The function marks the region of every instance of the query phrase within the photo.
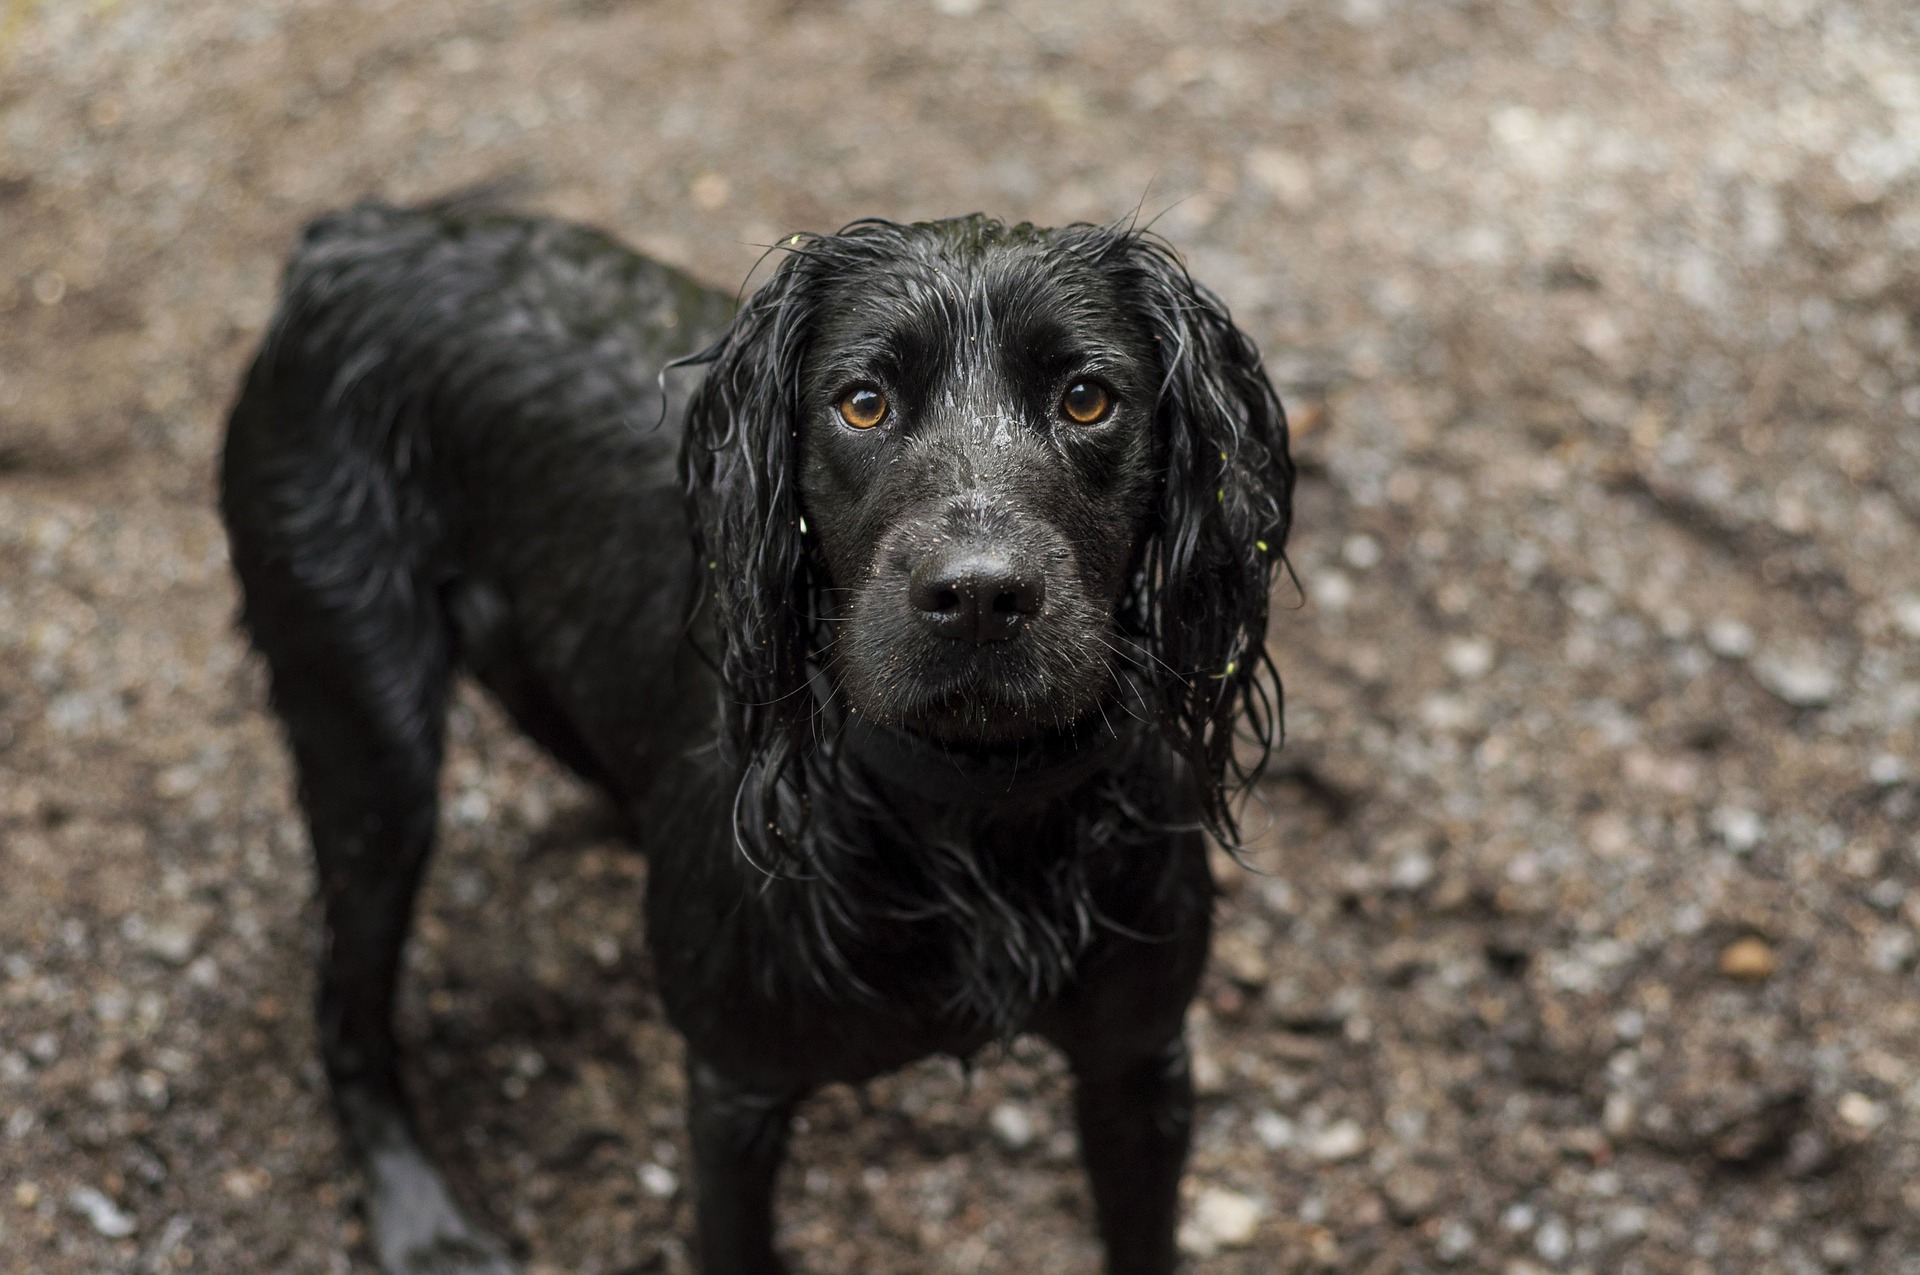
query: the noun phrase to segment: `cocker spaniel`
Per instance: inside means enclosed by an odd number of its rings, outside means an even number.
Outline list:
[[[1284,414],[1251,342],[1158,239],[1128,227],[1007,225],[978,215],[911,225],[872,220],[782,243],[771,279],[741,304],[590,229],[450,202],[418,209],[365,205],[315,221],[289,264],[280,307],[230,417],[221,499],[250,631],[295,757],[326,916],[318,1011],[325,1065],[349,1146],[364,1169],[371,1248],[389,1275],[513,1270],[503,1246],[464,1216],[413,1129],[397,1066],[392,1004],[413,899],[432,846],[449,679],[466,669],[540,745],[616,799],[650,860],[646,925],[662,1000],[687,1045],[699,1254],[708,1275],[779,1272],[770,1203],[794,1104],[810,1091],[1034,1031],[1064,1052],[1109,1268],[1118,1275],[1170,1272],[1192,1099],[1182,1021],[1206,960],[1213,895],[1204,838],[1234,838],[1234,806],[1279,732],[1279,684],[1265,650],[1269,590],[1283,556],[1293,479]],[[705,368],[692,396],[667,396],[667,369]]]

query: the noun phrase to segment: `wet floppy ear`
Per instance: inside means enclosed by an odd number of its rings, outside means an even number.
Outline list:
[[[1208,822],[1225,837],[1233,831],[1227,789],[1252,781],[1279,733],[1279,681],[1265,650],[1269,594],[1289,528],[1294,475],[1284,414],[1251,340],[1234,325],[1222,300],[1192,279],[1178,259],[1158,241],[1137,233],[1124,238],[1120,269],[1124,296],[1155,343],[1160,377],[1155,407],[1156,453],[1161,481],[1155,533],[1146,550],[1141,586],[1143,621],[1164,667],[1158,688],[1163,715],[1204,786]],[[1234,728],[1244,716],[1259,747],[1257,760],[1235,759]]]
[[[690,519],[699,594],[711,608],[722,692],[723,740],[731,766],[743,769],[777,751],[777,774],[800,741],[810,703],[804,692],[811,589],[801,530],[796,477],[802,370],[814,318],[806,248],[791,251],[771,278],[748,301],[717,343],[686,361],[707,364],[707,373],[689,404],[681,466]]]

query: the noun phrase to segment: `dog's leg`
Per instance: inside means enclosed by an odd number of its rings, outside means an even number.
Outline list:
[[[689,1062],[690,1129],[696,1176],[697,1229],[703,1275],[784,1275],[786,1267],[773,1248],[773,1197],[776,1177],[786,1151],[790,1121],[796,1101],[795,1095],[759,1092],[736,1085],[696,1059]]]
[[[398,1074],[392,1019],[397,973],[417,888],[434,836],[445,702],[450,674],[449,641],[427,590],[396,586],[396,576],[370,567],[360,579],[385,580],[386,589],[352,585],[320,597],[273,561],[249,554],[236,536],[236,562],[246,586],[248,624],[272,671],[272,701],[288,727],[315,854],[326,929],[318,989],[318,1025],[323,1058],[347,1142],[365,1174],[367,1217],[373,1251],[386,1275],[509,1275],[514,1269],[500,1244],[465,1218],[414,1133]]]
[[[1114,1058],[1090,1051],[1070,1058],[1076,1079],[1075,1103],[1083,1156],[1092,1186],[1109,1275],[1169,1275],[1176,1265],[1175,1234],[1178,1218],[1178,1186],[1190,1142],[1193,1090],[1185,1039],[1178,1034],[1156,1051]]]

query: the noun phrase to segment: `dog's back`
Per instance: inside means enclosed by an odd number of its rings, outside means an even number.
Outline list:
[[[221,500],[245,594],[245,622],[272,665],[339,669],[343,644],[370,666],[372,695],[401,735],[420,742],[438,731],[429,683],[442,682],[455,659],[495,690],[522,726],[579,772],[606,783],[636,775],[631,763],[609,769],[594,754],[649,733],[660,710],[658,689],[625,706],[582,694],[593,711],[559,711],[553,690],[634,683],[630,665],[671,667],[689,566],[675,470],[680,415],[661,401],[661,370],[713,338],[732,314],[732,300],[585,227],[448,206],[403,210],[367,204],[314,221],[287,268],[280,308],[230,418]],[[551,635],[544,649],[526,649],[522,633]],[[593,666],[620,660],[624,677]]]

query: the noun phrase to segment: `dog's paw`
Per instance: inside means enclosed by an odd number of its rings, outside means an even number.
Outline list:
[[[452,1197],[441,1175],[416,1148],[410,1147],[377,1154],[367,1169],[367,1213],[373,1250],[384,1275],[520,1275],[519,1269],[499,1241],[469,1221]]]

